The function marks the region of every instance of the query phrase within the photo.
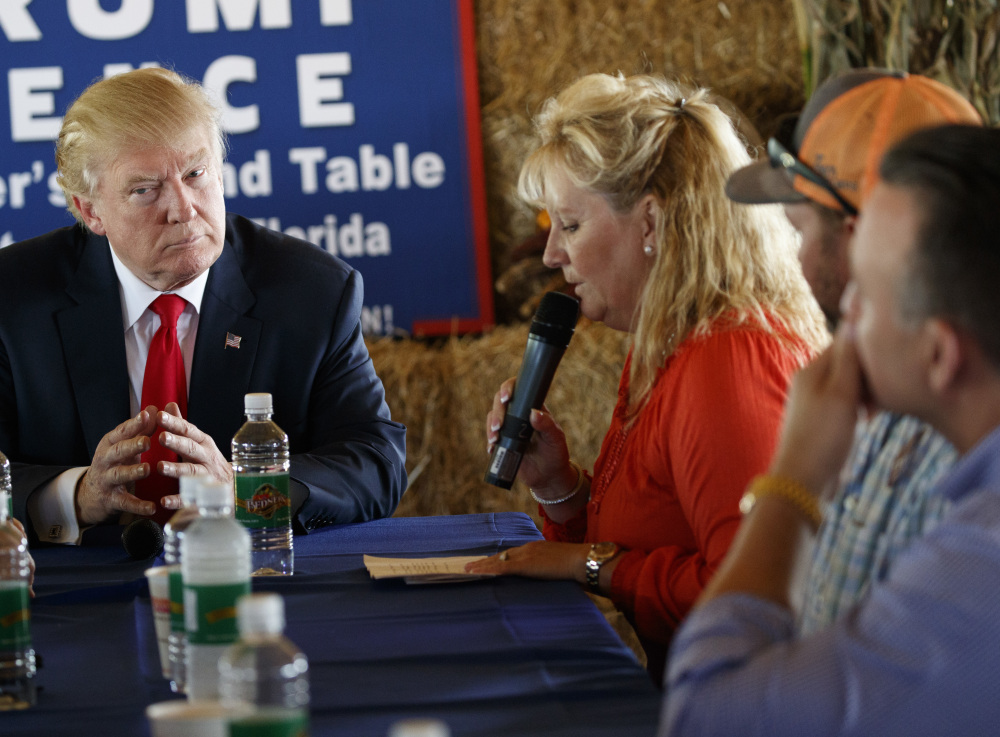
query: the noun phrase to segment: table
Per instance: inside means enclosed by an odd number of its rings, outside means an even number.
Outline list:
[[[408,585],[398,580],[373,581],[363,568],[362,555],[412,556],[488,554],[538,538],[538,530],[524,513],[497,514],[396,518],[330,528],[295,539],[295,576],[285,579],[253,579],[253,590],[279,592],[285,597],[289,636],[310,659],[312,736],[384,737],[393,721],[410,717],[436,717],[448,723],[455,737],[497,736],[582,737],[605,735],[654,735],[662,696],[578,584],[509,577],[439,585]],[[38,568],[32,612],[33,644],[43,660],[38,679],[41,688],[37,707],[25,712],[0,714],[0,733],[22,736],[63,733],[82,735],[149,735],[143,711],[148,703],[174,698],[160,673],[144,569],[151,563],[131,561],[118,544],[100,547],[46,548],[34,551]]]

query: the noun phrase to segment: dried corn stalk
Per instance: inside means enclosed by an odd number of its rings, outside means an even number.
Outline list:
[[[1000,122],[1000,58],[996,39],[1000,30],[1000,11],[997,0],[791,0],[794,8],[807,95],[827,77],[853,67],[872,66],[923,74],[949,85],[965,95],[991,125]]]

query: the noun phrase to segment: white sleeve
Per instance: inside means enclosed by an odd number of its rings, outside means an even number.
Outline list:
[[[79,467],[65,471],[43,486],[35,490],[27,499],[27,510],[28,516],[39,540],[46,542],[79,545],[82,532],[75,513],[75,494],[77,483],[89,467]]]

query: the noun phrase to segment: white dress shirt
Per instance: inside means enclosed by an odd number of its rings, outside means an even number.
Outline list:
[[[130,390],[130,409],[133,417],[139,414],[143,379],[149,346],[160,323],[160,317],[148,307],[162,294],[145,283],[131,272],[119,259],[112,247],[111,254],[118,279]],[[88,467],[81,467],[67,470],[33,493],[27,500],[27,511],[39,539],[54,543],[78,544],[82,533],[75,514],[75,488]],[[178,319],[177,330],[189,389],[193,355],[201,305],[208,274],[208,269],[187,285],[171,292],[185,299],[187,303]]]

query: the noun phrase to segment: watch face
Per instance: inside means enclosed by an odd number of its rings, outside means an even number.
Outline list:
[[[618,550],[617,544],[610,542],[601,542],[593,545],[588,557],[593,560],[601,562],[605,562],[616,554]]]

